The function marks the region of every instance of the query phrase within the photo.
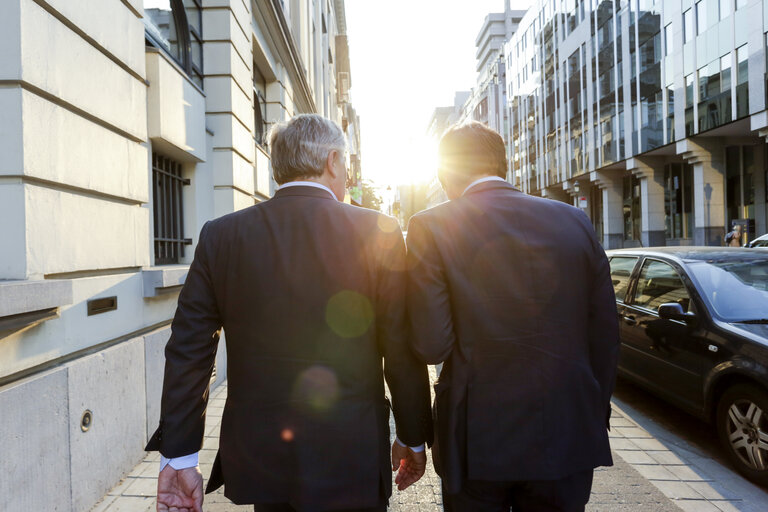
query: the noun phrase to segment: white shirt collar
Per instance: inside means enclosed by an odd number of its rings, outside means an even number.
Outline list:
[[[331,189],[324,185],[316,182],[308,181],[292,181],[279,186],[278,190],[281,190],[285,188],[300,186],[305,186],[317,188],[322,189],[326,191],[331,195],[334,200],[338,200],[334,193],[333,193]]]
[[[462,196],[466,194],[471,188],[482,183],[493,181],[497,181],[506,182],[506,180],[498,176],[485,176],[470,183],[465,189],[462,194]]]

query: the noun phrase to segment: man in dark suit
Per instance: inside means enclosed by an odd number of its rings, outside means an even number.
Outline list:
[[[207,223],[202,229],[192,265],[180,297],[167,348],[160,425],[146,448],[163,454],[158,485],[158,510],[201,510],[202,480],[195,455],[202,445],[208,389],[220,329],[225,329],[228,364],[228,395],[223,415],[219,449],[206,492],[225,485],[225,495],[237,504],[255,503],[255,511],[385,510],[391,491],[390,457],[401,490],[422,476],[426,462],[423,444],[432,440],[427,366],[410,351],[405,334],[405,245],[396,220],[373,211],[344,204],[346,139],[337,124],[316,115],[301,115],[275,127],[270,135],[271,161],[275,179],[281,186],[271,200]],[[390,451],[389,413],[393,408],[398,437]],[[384,377],[389,387],[392,403],[385,397]]]
[[[607,259],[585,214],[570,205],[523,194],[504,180],[507,169],[504,142],[498,134],[477,122],[449,129],[439,145],[439,177],[450,201],[414,216],[408,227],[408,307],[414,348],[429,364],[445,363],[435,388],[436,443],[432,454],[443,483],[445,511],[472,511],[583,510],[590,496],[593,467],[613,464],[606,430],[619,348],[614,296]]]

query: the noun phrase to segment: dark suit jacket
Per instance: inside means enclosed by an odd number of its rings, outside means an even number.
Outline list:
[[[446,361],[435,388],[437,467],[450,493],[458,492],[464,479],[499,481],[556,480],[579,471],[612,464],[606,428],[614,382],[619,344],[614,294],[607,259],[584,212],[563,203],[525,195],[507,183],[495,181],[478,184],[460,198],[413,216],[408,229],[408,306],[413,343],[417,352],[430,364]]]
[[[369,507],[381,504],[391,493],[391,466],[389,460],[389,403],[385,396],[384,377],[389,387],[399,439],[412,446],[432,440],[427,366],[412,353],[406,339],[404,300],[404,241],[396,221],[379,213],[337,202],[325,191],[307,186],[279,190],[269,201],[209,222],[203,227],[193,262],[181,294],[167,347],[160,425],[147,448],[174,458],[198,451],[202,446],[209,379],[215,358],[219,329],[224,327],[228,362],[228,395],[223,415],[219,451],[209,483],[208,492],[224,484],[226,496],[236,503],[289,503],[301,511]]]

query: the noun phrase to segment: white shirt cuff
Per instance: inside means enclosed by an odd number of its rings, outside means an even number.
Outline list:
[[[423,452],[425,449],[425,444],[421,444],[421,445],[414,447],[409,447],[412,451],[416,453]],[[402,447],[406,447],[406,445],[399,440],[400,439],[396,437],[395,442]]]
[[[195,467],[199,465],[199,452],[198,452],[185,456],[173,458],[167,458],[161,455],[160,470],[161,472],[168,464],[175,470],[185,469]]]

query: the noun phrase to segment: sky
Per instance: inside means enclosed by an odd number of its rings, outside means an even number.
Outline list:
[[[361,149],[363,178],[371,180],[380,188],[413,182],[425,182],[436,174],[435,143],[426,134],[431,115],[436,107],[453,105],[455,91],[472,89],[476,81],[475,40],[487,13],[504,11],[504,0],[391,0],[383,3],[370,0],[346,0],[347,29],[349,38],[352,82],[351,95],[352,103],[361,119]],[[512,0],[512,9],[526,9],[530,0]]]

